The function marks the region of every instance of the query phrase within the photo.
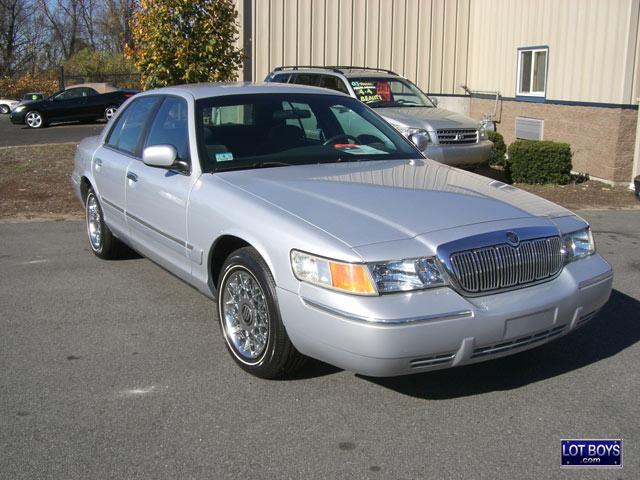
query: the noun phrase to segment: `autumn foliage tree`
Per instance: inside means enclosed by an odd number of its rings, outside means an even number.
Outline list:
[[[237,12],[233,0],[141,0],[131,19],[132,44],[126,47],[126,52],[134,61],[141,73],[144,88],[152,88],[169,85],[185,83],[234,80],[243,60],[243,51],[235,46],[238,36]]]

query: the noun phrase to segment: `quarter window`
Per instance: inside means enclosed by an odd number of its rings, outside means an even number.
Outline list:
[[[518,50],[518,78],[517,95],[528,96],[535,96],[544,97],[546,93],[546,85],[548,48],[526,48]]]
[[[110,132],[105,145],[132,155],[139,155],[139,148],[141,141],[144,128],[150,116],[162,98],[157,96],[146,96],[133,101],[128,107],[117,119],[115,124]]]

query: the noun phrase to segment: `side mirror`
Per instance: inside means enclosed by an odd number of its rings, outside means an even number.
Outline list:
[[[422,152],[426,151],[429,143],[429,138],[423,133],[414,133],[409,136],[409,140]]]
[[[150,166],[169,169],[175,165],[177,158],[177,149],[172,145],[157,145],[146,147],[143,152],[142,159],[145,164]]]
[[[438,101],[437,97],[429,97],[432,102],[436,108],[438,105]]]

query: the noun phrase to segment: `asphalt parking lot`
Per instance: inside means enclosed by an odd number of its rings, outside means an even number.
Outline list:
[[[28,145],[58,143],[77,142],[86,137],[96,135],[100,133],[105,125],[105,121],[98,121],[94,123],[83,123],[74,122],[55,124],[45,128],[37,129],[31,129],[23,125],[16,125],[11,123],[8,115],[0,115],[0,147],[9,146]]]
[[[508,358],[461,368],[392,379],[369,379],[315,362],[298,380],[268,381],[252,378],[237,368],[225,350],[210,301],[145,258],[107,262],[98,260],[87,249],[82,222],[0,223],[0,373],[0,479],[267,478],[475,478],[543,479],[568,478],[640,479],[640,211],[582,212],[594,227],[599,250],[614,266],[616,290],[601,315],[574,334],[542,347]],[[560,470],[560,438],[623,438],[624,468],[616,471]]]

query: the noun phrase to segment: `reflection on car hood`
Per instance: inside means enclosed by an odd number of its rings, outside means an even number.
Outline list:
[[[431,130],[442,129],[465,128],[478,128],[478,122],[461,114],[438,108],[416,107],[386,108],[377,108],[376,112],[392,123],[399,123],[404,126]]]
[[[396,160],[308,165],[224,172],[215,174],[220,178],[275,205],[329,233],[352,247],[381,242],[404,239],[439,230],[492,221],[541,216],[558,217],[572,214],[565,209],[541,198],[500,182],[428,160]]]

